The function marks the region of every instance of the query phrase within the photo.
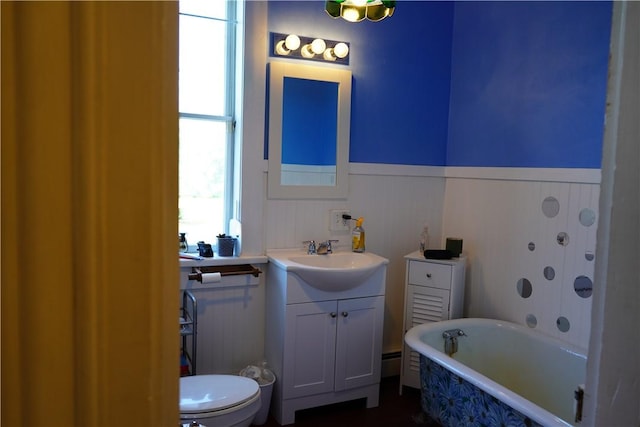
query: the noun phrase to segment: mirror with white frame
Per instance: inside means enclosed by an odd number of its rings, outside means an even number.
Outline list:
[[[351,94],[351,72],[347,70],[285,62],[271,62],[270,67],[268,145],[269,149],[268,170],[268,197],[274,199],[337,199],[346,198],[348,194],[348,170]]]

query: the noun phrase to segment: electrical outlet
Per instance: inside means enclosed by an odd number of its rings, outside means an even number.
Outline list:
[[[343,219],[342,215],[350,215],[350,211],[346,210],[331,210],[330,212],[329,231],[350,231],[350,220],[346,219]]]

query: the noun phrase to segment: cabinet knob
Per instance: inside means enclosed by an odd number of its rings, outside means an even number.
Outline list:
[[[426,276],[426,277],[430,279],[432,276],[432,274],[431,273],[427,273]]]
[[[343,317],[348,317],[348,312],[344,311],[341,313]]]
[[[329,317],[335,318],[337,317],[337,313],[333,312],[332,311],[329,315],[331,316]]]

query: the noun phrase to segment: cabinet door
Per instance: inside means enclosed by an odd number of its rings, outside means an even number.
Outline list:
[[[318,302],[286,305],[285,339],[283,361],[283,395],[285,399],[332,391],[334,387],[334,373],[337,312],[337,301],[332,301]]]
[[[379,296],[344,300],[338,301],[338,319],[336,353],[335,391],[339,391],[376,383],[380,381],[381,370],[382,338],[384,310],[384,296]]]
[[[449,305],[450,294],[449,290],[440,289],[421,286],[409,285],[407,288],[407,303],[405,323],[407,330],[413,327],[421,324],[446,320],[449,318]],[[420,388],[419,377],[419,353],[411,349],[405,344],[403,355],[403,384],[416,388]]]

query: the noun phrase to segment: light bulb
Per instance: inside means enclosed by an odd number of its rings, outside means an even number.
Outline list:
[[[358,9],[354,7],[349,7],[343,6],[342,13],[342,17],[346,20],[350,22],[356,22],[360,21],[364,18],[365,14]]]
[[[315,56],[314,52],[313,52],[310,44],[306,44],[301,48],[300,53],[304,58],[312,58]]]
[[[328,61],[335,61],[337,58],[334,53],[334,49],[332,48],[328,48],[330,49],[326,49],[323,54],[323,58]]]
[[[315,54],[321,54],[325,51],[326,47],[326,42],[322,39],[314,39],[311,44],[311,51]]]
[[[285,41],[285,45],[287,49],[291,50],[295,50],[299,48],[300,44],[300,39],[297,35],[293,34],[291,34],[286,37]]]
[[[349,49],[348,45],[346,43],[340,42],[341,43],[337,43],[333,49],[333,53],[336,57],[340,58],[344,58],[348,55]]]
[[[276,44],[276,48],[275,49],[277,54],[282,55],[287,55],[291,52],[285,46],[285,41],[281,40]]]

